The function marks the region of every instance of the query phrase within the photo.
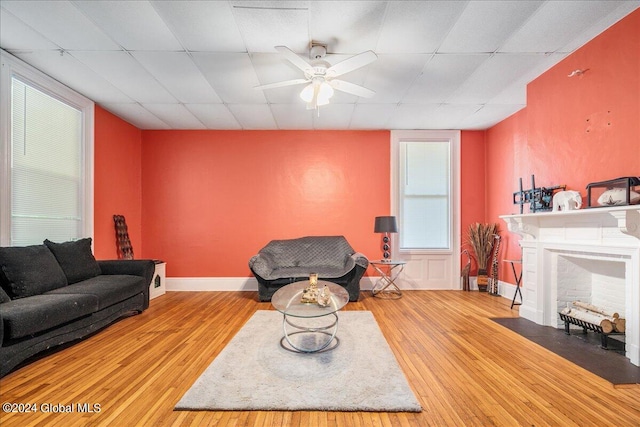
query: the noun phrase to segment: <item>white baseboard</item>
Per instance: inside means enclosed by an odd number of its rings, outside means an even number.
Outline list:
[[[503,297],[508,299],[512,302],[514,295],[516,291],[516,285],[501,281],[499,281],[498,284],[498,288],[499,294]],[[516,299],[516,302],[520,302],[521,299],[519,295]]]
[[[253,277],[168,277],[166,280],[166,291],[253,291],[258,291],[258,281]],[[499,281],[498,287],[499,295],[512,301],[516,286],[506,282]],[[378,277],[376,276],[364,276],[360,282],[360,288],[364,291],[370,291]],[[478,290],[476,277],[470,277],[470,284],[471,290]]]
[[[170,277],[166,279],[166,291],[170,292],[173,291],[258,291],[258,281],[253,277]],[[360,284],[361,290],[371,290],[374,282],[378,277],[362,277]]]

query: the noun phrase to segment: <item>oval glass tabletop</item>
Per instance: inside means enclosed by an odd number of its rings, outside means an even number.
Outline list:
[[[309,318],[323,316],[334,313],[344,307],[349,302],[349,296],[347,291],[341,286],[331,282],[319,280],[317,284],[318,289],[322,289],[326,285],[331,292],[330,303],[326,306],[321,306],[316,303],[305,303],[301,301],[303,292],[309,285],[309,280],[292,283],[281,288],[273,294],[271,301],[275,309],[288,316]]]

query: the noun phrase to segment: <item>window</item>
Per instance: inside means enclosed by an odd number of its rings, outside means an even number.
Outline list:
[[[392,136],[393,158],[395,158],[397,179],[394,188],[396,194],[394,204],[399,223],[398,244],[400,251],[452,251],[454,246],[455,190],[454,161],[457,157],[458,132],[442,131],[393,131]]]
[[[449,192],[450,174],[449,162],[450,154],[450,141],[403,141],[400,145],[400,162],[401,184],[399,189],[401,196],[400,212],[402,228],[400,235],[400,249],[450,249],[450,196]]]
[[[4,128],[0,153],[3,167],[1,173],[3,183],[0,193],[2,203],[0,209],[0,239],[3,246],[21,246],[41,243],[46,238],[55,241],[66,241],[92,235],[93,197],[92,163],[93,143],[93,103],[2,51],[2,92],[0,97],[2,104],[1,117]]]

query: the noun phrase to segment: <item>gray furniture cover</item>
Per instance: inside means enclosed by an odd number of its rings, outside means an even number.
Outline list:
[[[358,301],[360,290],[359,282],[368,266],[368,260],[366,256],[355,251],[349,244],[344,236],[307,236],[299,238],[284,240],[274,240],[270,242],[249,260],[249,267],[258,281],[258,291],[260,301],[270,301],[273,294],[281,287],[287,284],[308,279],[310,273],[317,273],[320,280],[330,281],[343,286],[349,292],[349,301]]]

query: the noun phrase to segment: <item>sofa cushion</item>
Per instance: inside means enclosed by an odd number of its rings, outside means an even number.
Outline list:
[[[130,275],[100,275],[66,287],[57,289],[47,293],[47,295],[74,294],[84,294],[96,296],[98,300],[98,309],[101,310],[112,305],[125,300],[144,291],[144,287],[149,285],[143,277]]]
[[[57,260],[63,270],[69,284],[75,283],[100,275],[101,271],[99,266],[95,258],[92,253],[91,246],[92,238],[84,238],[79,240],[60,243],[55,243],[45,239],[44,243],[51,251]]]
[[[4,333],[4,340],[20,338],[50,329],[90,314],[96,311],[98,306],[97,298],[92,295],[83,295],[62,294],[58,295],[39,295],[14,300],[0,305],[0,315],[3,321]]]
[[[11,299],[22,298],[41,294],[51,290],[66,286],[68,282],[61,267],[49,249],[43,245],[35,245],[20,247],[0,247],[0,284]]]

